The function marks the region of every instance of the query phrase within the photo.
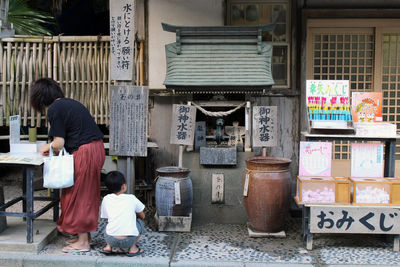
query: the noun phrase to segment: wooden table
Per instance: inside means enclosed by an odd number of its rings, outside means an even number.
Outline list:
[[[393,251],[399,252],[400,242],[400,206],[357,205],[316,204],[307,204],[299,203],[296,199],[296,203],[302,208],[302,236],[306,243],[306,248],[312,251],[313,239],[313,233],[326,234],[332,233],[361,234],[383,234],[394,236],[393,245]]]
[[[384,163],[384,177],[394,177],[395,173],[396,148],[396,140],[400,139],[400,135],[393,137],[385,137],[379,136],[367,137],[363,137],[352,134],[341,135],[339,134],[311,134],[307,132],[301,132],[302,136],[308,141],[328,140],[329,141],[341,140],[352,141],[380,141],[385,144]]]
[[[34,197],[34,189],[33,185],[34,175],[34,169],[43,165],[44,159],[39,153],[10,154],[10,153],[5,154],[1,153],[0,156],[0,164],[3,166],[9,166],[20,167],[23,175],[22,195],[15,198],[0,206],[0,216],[23,217],[26,221],[26,239],[27,243],[33,243],[33,221],[51,208],[53,208],[53,220],[57,222],[59,214],[59,189],[53,189],[50,197]],[[22,201],[22,212],[10,212],[4,211],[9,207],[19,202]],[[34,201],[51,201],[46,206],[35,212],[34,211]]]

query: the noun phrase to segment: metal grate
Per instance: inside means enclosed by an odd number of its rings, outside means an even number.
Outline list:
[[[312,36],[312,65],[311,70],[313,79],[318,80],[349,80],[351,92],[373,91],[374,73],[373,69],[374,63],[374,45],[375,39],[372,33],[336,33],[314,33]],[[350,144],[346,141],[335,141],[333,144],[333,155],[334,159],[341,159],[345,160],[350,158]]]

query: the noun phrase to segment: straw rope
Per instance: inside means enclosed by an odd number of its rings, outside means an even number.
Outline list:
[[[192,104],[204,114],[207,116],[216,117],[220,117],[227,116],[231,114],[236,111],[242,107],[247,103],[245,102],[244,102],[240,104],[234,108],[228,111],[218,112],[214,112],[208,111],[203,108],[197,104],[193,102],[191,102]]]

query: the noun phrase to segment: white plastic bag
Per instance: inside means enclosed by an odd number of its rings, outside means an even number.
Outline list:
[[[74,164],[73,155],[69,154],[63,147],[58,156],[53,154],[53,150],[50,145],[49,157],[44,160],[43,177],[43,187],[55,189],[64,188],[70,187],[74,185]]]

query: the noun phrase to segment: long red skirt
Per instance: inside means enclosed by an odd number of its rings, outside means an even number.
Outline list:
[[[100,175],[105,159],[105,154],[104,145],[102,140],[95,140],[88,144],[80,146],[78,150],[73,152],[74,158],[74,184],[71,188],[63,188],[60,200],[61,210],[61,215],[57,223],[57,228],[59,232],[65,233],[73,235],[80,233],[93,232],[97,230],[100,199]]]

